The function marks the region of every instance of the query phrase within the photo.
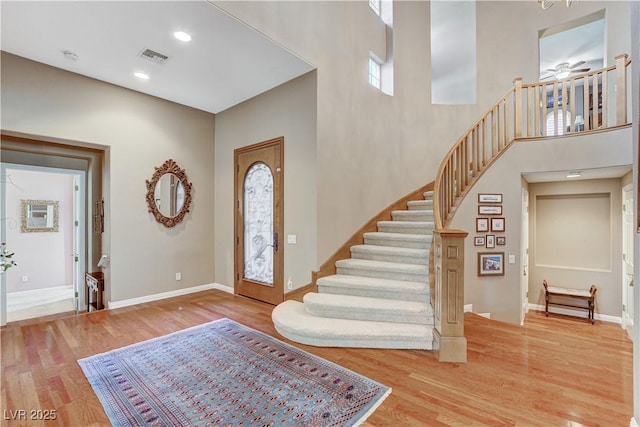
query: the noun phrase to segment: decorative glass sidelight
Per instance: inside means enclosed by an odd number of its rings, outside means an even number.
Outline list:
[[[274,227],[273,222],[274,188],[274,180],[272,172],[266,164],[259,162],[252,165],[246,174],[243,187],[244,197],[244,278],[262,283],[273,287],[273,263],[274,259],[273,246]]]

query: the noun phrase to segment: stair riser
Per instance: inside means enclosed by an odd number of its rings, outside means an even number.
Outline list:
[[[342,274],[377,278],[409,281],[424,282],[428,282],[428,273],[417,273],[397,271],[376,270],[346,267],[337,267],[337,274]]]
[[[392,223],[378,224],[378,231],[383,232],[395,233],[406,234],[432,234],[434,229],[433,224],[425,226],[423,225],[410,226],[406,225],[397,225]]]
[[[418,222],[416,221],[425,222],[434,222],[434,215],[433,211],[412,211],[408,210],[406,211],[400,211],[392,213],[392,217],[394,221],[407,221]]]
[[[430,302],[430,297],[429,293],[410,293],[405,291],[401,292],[395,292],[392,290],[385,291],[364,289],[360,288],[352,288],[340,286],[327,286],[318,284],[318,292],[340,295],[360,296],[365,297],[388,299],[394,300],[405,301]]]
[[[411,264],[428,265],[428,255],[420,257],[412,256],[390,255],[366,252],[352,252],[352,258],[357,259],[362,259],[379,261],[394,262],[406,264]]]
[[[425,313],[420,314],[411,312],[391,311],[378,310],[376,311],[367,311],[355,309],[349,310],[342,310],[331,307],[316,306],[305,304],[305,308],[307,312],[313,315],[321,317],[336,318],[355,320],[378,321],[396,323],[408,323],[434,326],[433,314],[430,316]]]
[[[432,242],[420,242],[399,240],[395,240],[373,237],[364,237],[364,243],[368,245],[385,246],[400,247],[405,248],[420,249],[424,249],[429,250]]]

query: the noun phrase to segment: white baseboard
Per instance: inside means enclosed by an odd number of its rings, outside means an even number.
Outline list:
[[[465,304],[464,306],[464,310],[465,314],[467,312],[473,312],[473,304]]]
[[[635,418],[631,418],[630,423],[630,427],[640,427],[638,423]]]
[[[550,306],[550,313],[554,313],[585,318],[585,320],[588,316],[587,310],[583,309],[575,309],[554,306]],[[613,316],[594,313],[595,320],[600,320],[613,323],[622,324],[622,318],[620,317]],[[528,306],[530,310],[542,311],[543,313],[545,310],[545,306],[536,304],[529,304]]]
[[[491,314],[489,313],[479,313],[477,314],[488,319],[491,319]]]
[[[202,291],[215,289],[234,294],[234,288],[216,283],[214,283],[203,285],[156,294],[118,301],[111,301],[107,302],[107,309],[113,309],[120,308],[143,303],[155,301]]]

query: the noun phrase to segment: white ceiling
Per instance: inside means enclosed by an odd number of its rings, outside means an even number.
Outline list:
[[[1,49],[9,53],[212,113],[217,113],[312,70],[313,66],[204,0],[188,1],[2,1],[1,6]],[[170,57],[161,65],[140,57],[140,53],[147,48]],[[185,31],[192,36],[191,42],[181,42],[173,37],[174,31]],[[151,77],[145,81],[132,76],[135,71],[143,71]],[[66,49],[78,55],[78,60],[69,60],[62,54]]]
[[[525,173],[521,174],[528,183],[554,182],[559,181],[597,179],[620,178],[633,169],[631,165],[625,165],[623,166],[610,167],[604,168],[582,169],[578,170],[580,177],[576,178],[567,178],[568,172],[577,172],[574,170],[553,171]]]

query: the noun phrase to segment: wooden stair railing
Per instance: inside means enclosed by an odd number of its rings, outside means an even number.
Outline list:
[[[627,77],[631,62],[625,53],[616,57],[614,66],[562,80],[524,84],[521,78],[516,78],[513,87],[457,140],[445,157],[437,173],[434,185],[434,204],[435,228],[432,249],[435,253],[430,259],[430,281],[432,301],[436,315],[436,335],[441,342],[439,359],[443,361],[466,361],[466,342],[464,338],[464,240],[468,232],[448,229],[457,207],[480,177],[515,140],[525,138],[546,138],[615,128],[630,123],[630,118],[627,109],[628,102],[631,98]]]

